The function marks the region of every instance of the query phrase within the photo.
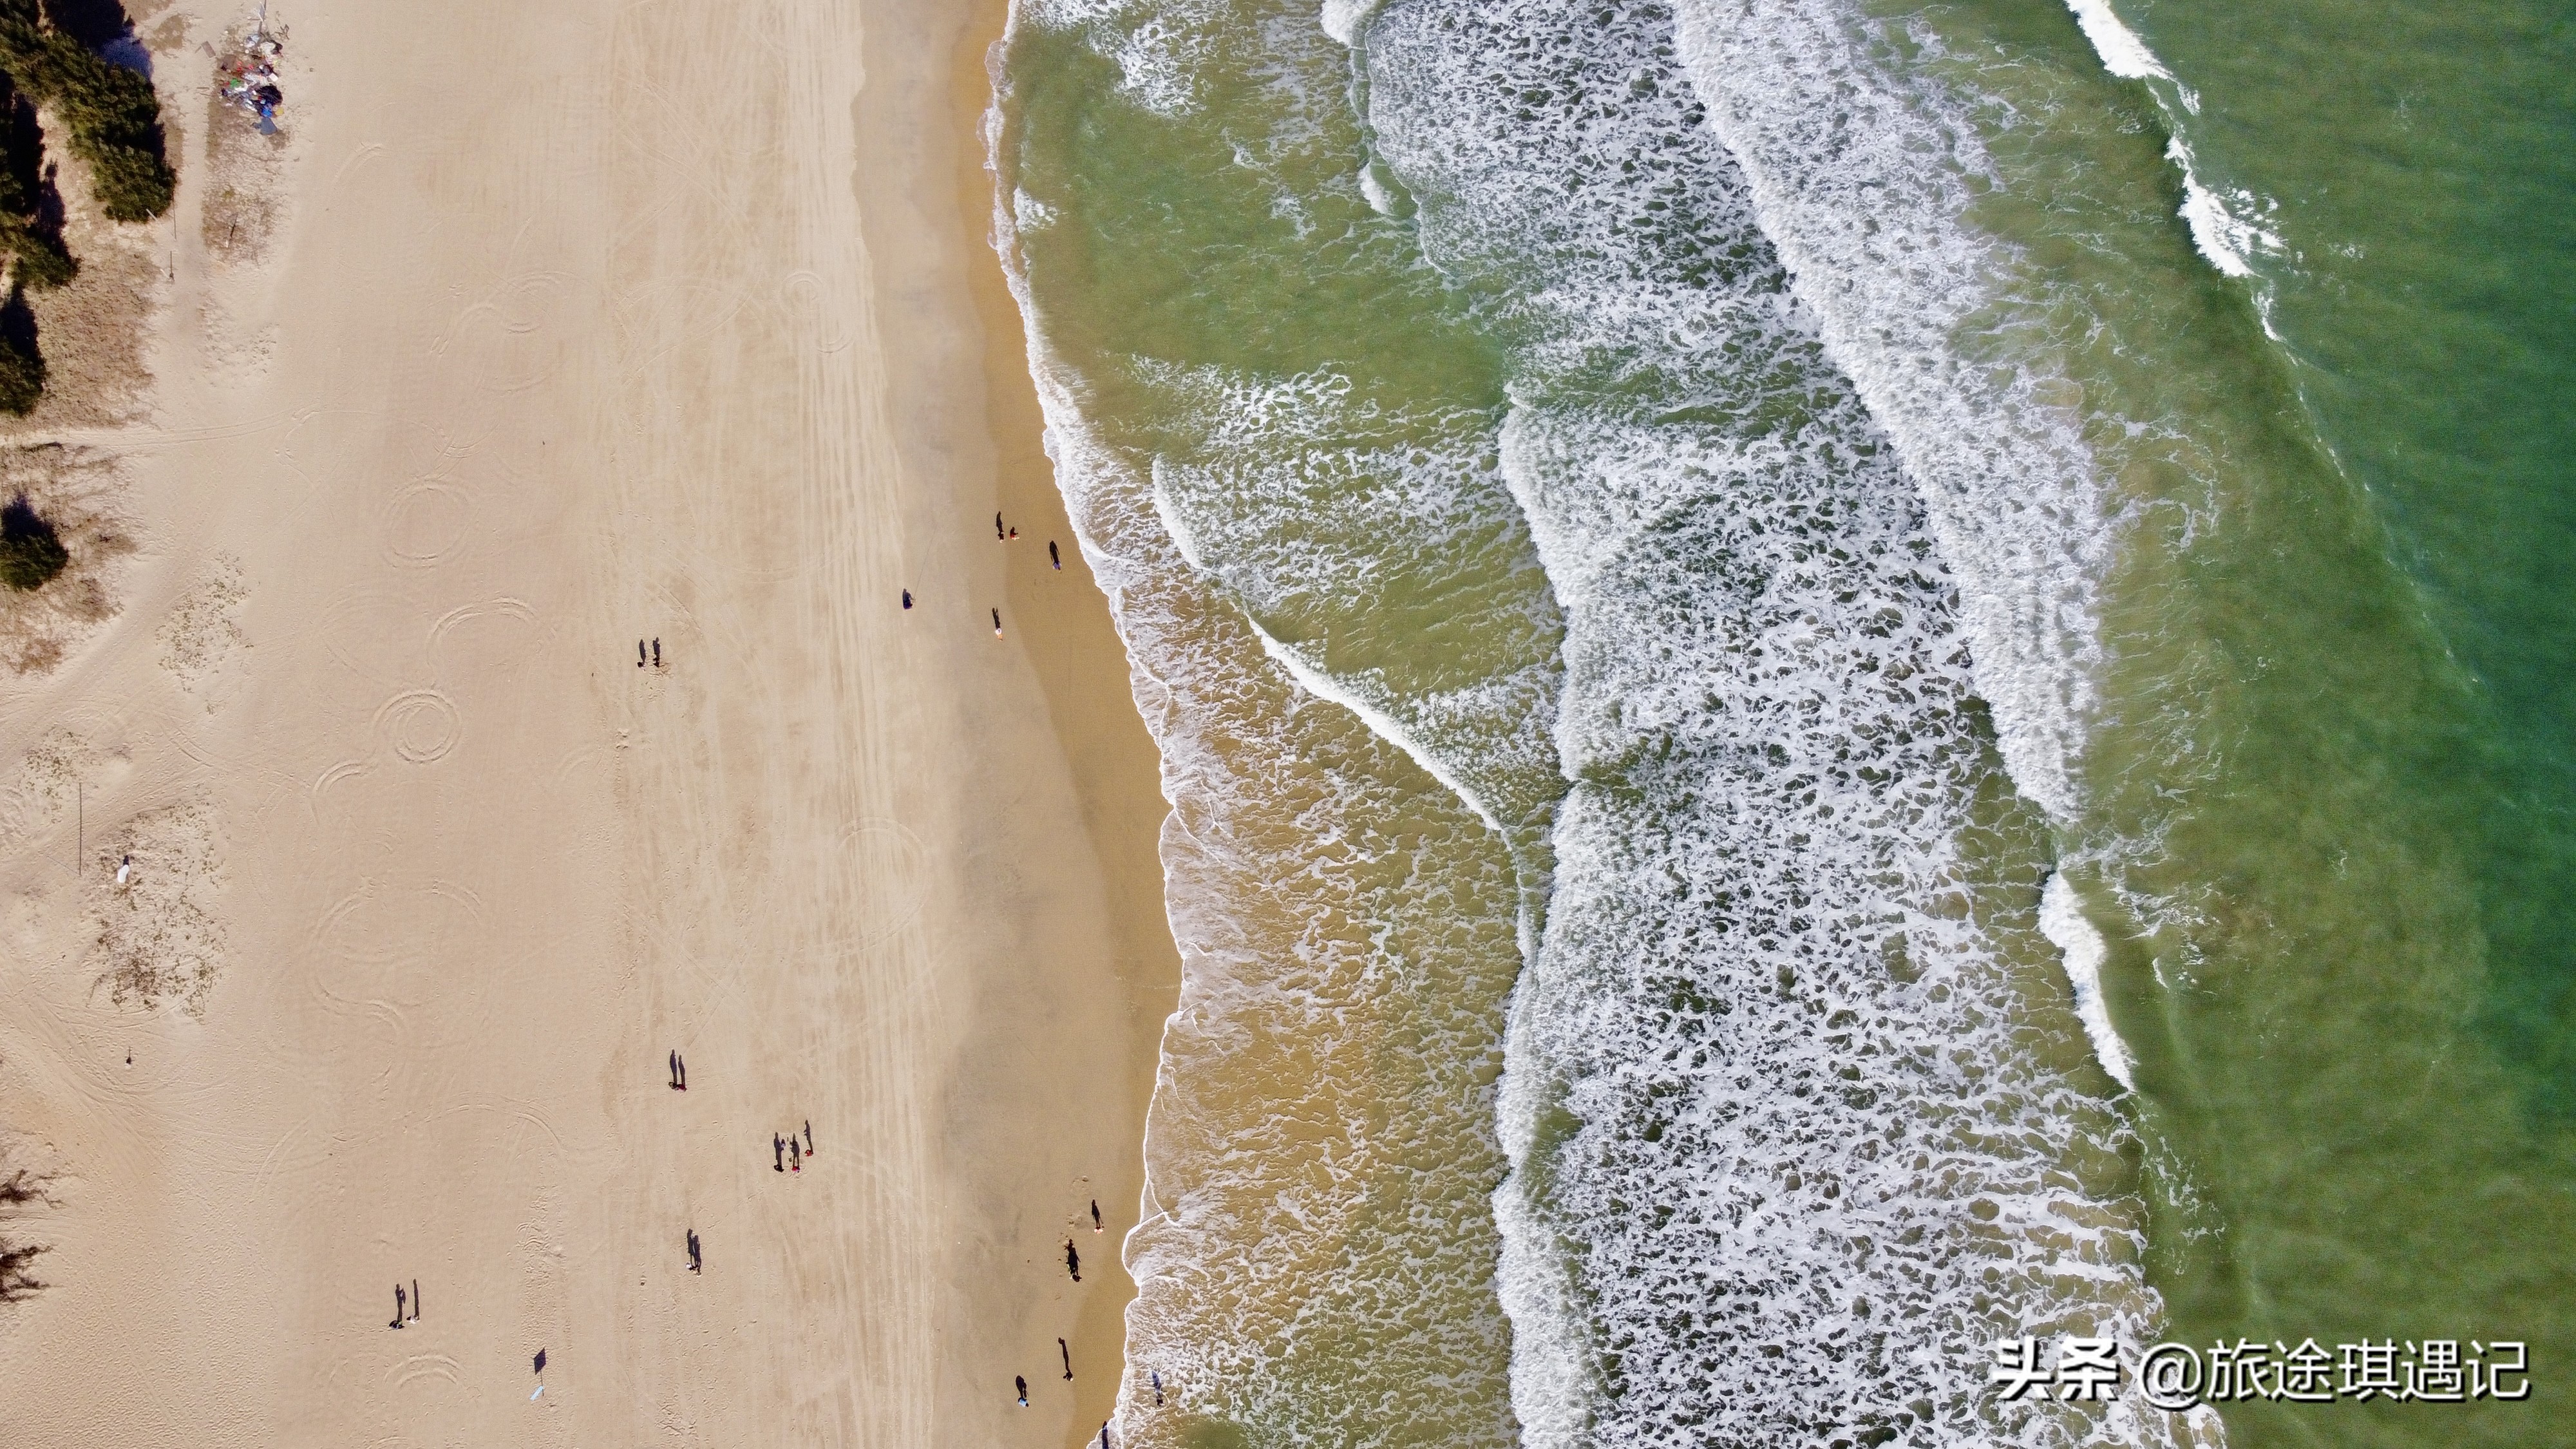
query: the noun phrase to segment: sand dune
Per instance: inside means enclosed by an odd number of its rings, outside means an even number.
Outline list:
[[[962,94],[990,14],[939,4],[368,4],[290,12],[289,143],[245,175],[279,187],[258,252],[210,250],[196,47],[238,17],[182,5],[186,45],[158,59],[182,180],[180,209],[145,238],[163,272],[150,422],[64,436],[118,458],[139,551],[120,564],[114,613],[47,671],[0,679],[0,1127],[54,1188],[13,1230],[45,1240],[44,1291],[0,1311],[0,1421],[13,1444],[1076,1444],[1106,1415],[1118,1359],[1116,1238],[1136,1213],[1139,1120],[1174,970],[1152,866],[1152,764],[1101,604],[1071,547],[1058,574],[1043,547],[1064,532],[991,293]],[[793,1174],[772,1171],[771,1137],[811,1122],[817,1154]],[[394,1330],[394,1285],[418,1281],[420,1317]],[[117,987],[122,959],[185,967]],[[1023,521],[1021,543],[991,540],[996,507]],[[1063,1272],[1064,1233],[1083,1250],[1082,1286]]]

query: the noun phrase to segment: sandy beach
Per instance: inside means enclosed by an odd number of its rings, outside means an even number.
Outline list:
[[[204,44],[245,18],[220,9],[132,7],[154,53],[180,202],[127,240],[154,283],[137,420],[35,417],[10,443],[66,443],[118,553],[99,565],[100,618],[68,625],[59,659],[0,681],[0,1160],[48,1181],[0,1230],[38,1245],[41,1290],[0,1308],[0,1436],[15,1444],[1082,1444],[1110,1412],[1156,1040],[1178,978],[1154,853],[1164,808],[1121,654],[1046,472],[1018,329],[982,230],[991,202],[974,141],[992,0],[417,7],[366,1],[271,11],[288,36],[283,144],[210,133]],[[774,1171],[773,1141],[811,1126],[813,1156]]]

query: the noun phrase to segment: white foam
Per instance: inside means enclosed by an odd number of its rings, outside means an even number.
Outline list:
[[[2200,109],[2199,97],[2172,73],[2137,34],[2119,19],[2106,0],[2067,0],[2081,28],[2108,73],[2119,78],[2165,82],[2165,87],[2150,87],[2161,105],[2166,103],[2168,89],[2183,114],[2167,113],[2171,131],[2166,154],[2181,174],[2186,197],[2179,211],[2200,254],[2225,276],[2255,278],[2254,256],[2285,253],[2285,241],[2256,218],[2277,209],[2276,204],[2241,189],[2222,191],[2204,181],[2182,130]],[[2268,304],[2263,310],[2269,327]]]
[[[1873,20],[1834,1],[1750,0],[1742,5],[1686,0],[1677,7],[1682,54],[1713,129],[1745,172],[1752,202],[1834,364],[1851,379],[1921,489],[1943,557],[1961,584],[1963,620],[2014,784],[2063,822],[2081,809],[2075,780],[2101,656],[2095,596],[2116,524],[2075,419],[2042,400],[2060,380],[2033,357],[2016,356],[2000,337],[1974,335],[1988,315],[2009,315],[2012,250],[1961,223],[1977,192],[1968,177],[1994,178],[1974,128],[1914,75],[1891,72]],[[1973,358],[1964,349],[1982,342],[1993,355]]]
[[[1322,0],[1319,21],[1321,29],[1335,41],[1345,46],[1356,46],[1362,28],[1384,4],[1386,0]]]
[[[1450,766],[1408,723],[1350,683],[1336,678],[1304,657],[1302,652],[1254,626],[1265,653],[1309,692],[1343,706],[1361,719],[1372,731],[1395,744],[1472,810],[1487,828],[1499,835],[1507,833],[1505,824],[1475,785]]]
[[[1555,684],[1548,643],[1557,626],[1543,576],[1502,562],[1521,550],[1522,521],[1493,463],[1490,415],[1434,402],[1409,406],[1368,397],[1339,370],[1262,380],[1217,368],[1142,363],[1137,372],[1202,420],[1204,441],[1154,458],[1154,505],[1186,557],[1233,592],[1283,663],[1292,661],[1319,696],[1350,705],[1521,846],[1558,791],[1550,732]],[[1436,628],[1463,633],[1474,623],[1479,647],[1424,657],[1409,637]]]
[[[2106,940],[2083,912],[2078,894],[2062,872],[2051,875],[2044,888],[2039,917],[2040,930],[2061,950],[2078,1014],[2100,1064],[2127,1092],[2136,1090],[2130,1056],[2111,1020],[2102,990],[2100,971],[2109,954]]]
[[[2179,213],[2187,223],[2197,250],[2223,274],[2242,278],[2256,275],[2251,256],[2280,254],[2287,249],[2282,237],[2254,219],[2255,214],[2277,208],[2250,192],[2237,191],[2224,198],[2201,182],[2193,154],[2178,132],[2168,142],[2167,155],[2182,174],[2186,198]]]
[[[2112,75],[2132,79],[2154,78],[2168,80],[2174,78],[2139,36],[2119,19],[2106,0],[2067,0],[2079,26]]]

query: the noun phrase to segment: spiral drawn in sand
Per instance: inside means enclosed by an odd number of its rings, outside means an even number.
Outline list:
[[[396,755],[409,764],[424,765],[437,761],[453,750],[462,735],[461,717],[454,703],[438,690],[418,689],[398,694],[381,707],[374,718],[378,736],[388,741]]]

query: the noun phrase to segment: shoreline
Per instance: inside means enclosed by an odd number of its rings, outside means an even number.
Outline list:
[[[983,326],[987,430],[999,447],[1000,500],[1013,515],[1042,519],[1045,533],[1063,542],[1062,590],[1037,570],[1034,537],[1009,590],[1037,653],[1054,664],[1036,671],[1069,761],[1084,825],[1104,868],[1118,982],[1125,992],[1124,1156],[1117,1160],[1102,1201],[1109,1220],[1101,1258],[1108,1287],[1085,1298],[1077,1321],[1084,1340],[1111,1345],[1125,1368],[1126,1310],[1137,1294],[1123,1260],[1126,1239],[1144,1211],[1146,1116],[1160,1072],[1163,1024],[1178,1009],[1182,967],[1169,922],[1160,838],[1171,809],[1162,792],[1160,756],[1134,700],[1131,666],[1107,604],[1076,541],[1043,441],[1045,424],[1029,363],[1023,320],[990,239],[995,198],[981,138],[991,99],[986,57],[1005,32],[1010,0],[991,0],[959,38],[952,86],[961,123],[951,133],[970,139],[957,169],[974,309]],[[1077,1396],[1076,1426],[1104,1421],[1115,1412],[1119,1380],[1094,1377]]]
[[[857,21],[799,5],[750,34],[721,19],[608,4],[420,16],[389,5],[293,18],[281,223],[264,257],[228,261],[183,226],[149,350],[161,366],[149,424],[81,441],[117,452],[142,549],[122,566],[122,607],[49,675],[0,679],[0,782],[26,830],[0,857],[0,1122],[54,1179],[59,1205],[26,1222],[48,1288],[0,1315],[0,1418],[31,1441],[341,1443],[437,1428],[480,1441],[1087,1443],[1114,1397],[1129,1287],[1114,1249],[1138,1212],[1144,1113],[1179,970],[1162,909],[1157,768],[1106,611],[1075,550],[1048,569],[1047,533],[1069,542],[986,220],[980,57],[1002,7],[888,0]],[[86,939],[101,911],[148,901],[68,873],[76,822],[11,783],[48,731],[69,732],[87,854],[134,844],[155,888],[218,926],[221,966],[201,1011],[118,1007],[93,988]],[[191,58],[231,15],[179,5],[194,28],[163,60],[174,157],[203,158]],[[168,628],[193,602],[232,630],[189,678],[163,663]],[[812,1121],[817,1157],[773,1174],[758,1139]],[[423,81],[460,31],[488,50],[471,72]],[[387,1283],[419,1281],[424,1315],[389,1333]],[[981,552],[995,505],[1021,520],[1021,542]],[[681,1266],[682,1231],[704,1235],[706,1273]],[[1081,1371],[1065,1394],[1051,1339],[1062,1334]],[[1077,1288],[1056,1251],[1068,1228],[1084,1255]],[[670,1050],[688,1056],[687,1094],[664,1081]]]

